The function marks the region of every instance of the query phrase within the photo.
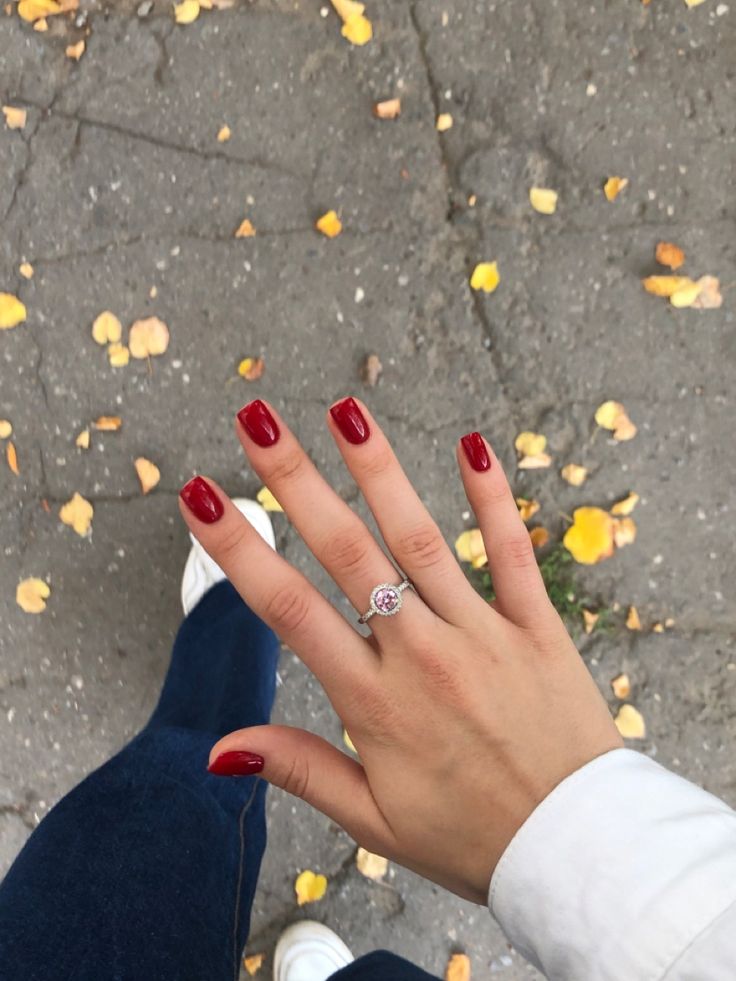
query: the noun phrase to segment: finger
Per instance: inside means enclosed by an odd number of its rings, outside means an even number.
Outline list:
[[[239,770],[247,774],[255,772],[252,759],[227,755],[244,753],[261,757],[263,761],[261,775],[268,782],[309,803],[345,829],[355,840],[371,850],[383,854],[388,850],[391,834],[370,790],[363,767],[323,739],[304,730],[285,726],[267,725],[236,731],[226,736],[213,746],[210,755],[210,771],[223,775],[238,775]]]
[[[398,583],[401,577],[366,525],[325,481],[280,416],[262,400],[256,400],[243,408],[238,414],[239,437],[250,462],[260,477],[273,493],[314,555],[337,583],[360,615],[368,610],[372,590],[380,583]],[[376,615],[370,619],[370,626],[379,638],[382,631],[389,630],[394,635],[403,629],[416,629],[416,617],[426,608],[417,597],[405,591],[401,594],[407,608],[389,625]],[[276,439],[266,438],[268,433],[276,434]]]
[[[479,433],[470,433],[461,439],[457,448],[458,461],[467,496],[475,514],[483,537],[497,602],[496,609],[511,620],[522,626],[532,626],[537,622],[540,614],[548,609],[549,603],[528,530],[521,517],[501,465],[490,446]]]
[[[470,585],[437,526],[404,472],[387,439],[365,406],[351,397],[331,406],[328,416],[328,424],[349,469],[369,505],[388,548],[402,570],[413,582],[430,609],[449,622],[459,623],[475,617],[486,605]]]
[[[191,532],[225,573],[245,601],[305,663],[318,678],[335,704],[344,702],[365,677],[366,672],[377,669],[377,659],[368,644],[302,574],[295,569],[268,545],[218,486],[213,481],[195,477],[180,491],[180,511]]]

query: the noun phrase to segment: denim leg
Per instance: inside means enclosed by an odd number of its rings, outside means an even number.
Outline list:
[[[211,744],[230,729],[267,722],[274,695],[278,640],[246,606],[227,582],[211,589],[180,627],[160,702],[146,728],[116,756],[84,780],[54,808],[33,833],[0,887],[0,981],[234,981],[238,975],[240,953],[247,937],[251,905],[266,839],[264,811],[266,784],[258,778],[222,779],[207,774],[206,765]]]
[[[436,977],[429,974],[408,961],[384,950],[378,950],[357,959],[351,964],[332,975],[329,981],[440,981]]]

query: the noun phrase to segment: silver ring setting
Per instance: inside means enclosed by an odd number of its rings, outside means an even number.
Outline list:
[[[407,589],[415,589],[409,579],[405,579],[399,584],[381,583],[374,588],[371,593],[369,610],[358,618],[358,623],[365,624],[373,615],[386,616],[392,616],[398,613],[403,603],[402,593]]]

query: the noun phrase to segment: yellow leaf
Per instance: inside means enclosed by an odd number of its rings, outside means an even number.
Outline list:
[[[1,107],[5,117],[6,127],[12,130],[17,129],[21,129],[25,126],[27,118],[27,113],[26,109],[5,105]]]
[[[655,256],[656,260],[659,264],[667,266],[674,271],[683,265],[685,261],[685,255],[682,249],[670,242],[660,241],[657,245],[655,251]]]
[[[521,517],[524,522],[528,522],[540,509],[541,506],[538,500],[532,499],[526,499],[522,497],[518,497],[515,499]]]
[[[333,7],[344,23],[350,18],[364,13],[365,9],[365,5],[355,0],[331,0]]]
[[[29,279],[33,278],[34,273],[34,269],[32,265],[27,262],[23,262],[19,267],[19,272],[24,278]]]
[[[349,750],[357,755],[357,751],[347,731],[344,728],[343,733],[343,741],[346,746]]]
[[[258,492],[256,496],[257,500],[267,512],[274,512],[278,513],[283,511],[282,507],[268,488],[264,486]]]
[[[648,277],[642,280],[642,284],[647,292],[657,296],[671,297],[675,293],[680,290],[688,287],[694,285],[692,280],[688,277],[684,276],[666,275],[658,275]]]
[[[625,189],[629,182],[627,178],[613,176],[608,178],[604,185],[604,194],[609,202],[614,201],[621,191]]]
[[[628,674],[622,673],[611,681],[611,686],[616,698],[623,699],[627,698],[630,694],[631,690],[630,680]]]
[[[13,442],[8,442],[6,448],[6,458],[8,466],[14,475],[19,476],[20,472],[17,457],[17,453],[16,448]]]
[[[60,508],[59,516],[63,524],[72,527],[77,534],[84,537],[89,534],[94,511],[92,504],[84,498],[76,491],[72,498]]]
[[[370,852],[359,846],[356,856],[356,865],[361,874],[368,878],[377,881],[382,880],[386,875],[388,868],[388,859]]]
[[[470,278],[470,285],[473,290],[481,290],[486,293],[493,293],[499,285],[500,277],[497,261],[491,262],[481,262],[476,265]]]
[[[660,622],[655,622],[652,627],[652,632],[659,634],[664,633],[664,625]]]
[[[138,359],[144,359],[150,356],[158,356],[165,352],[169,343],[169,331],[166,325],[158,318],[154,316],[137,321],[132,325],[130,329],[128,346],[132,357]]]
[[[701,285],[697,282],[693,282],[676,290],[670,297],[670,304],[677,308],[684,308],[691,307],[699,296],[701,289]]]
[[[95,429],[102,431],[118,431],[122,425],[122,418],[115,416],[101,416],[92,424]]]
[[[545,451],[547,444],[547,440],[544,435],[535,433],[530,431],[523,431],[515,439],[514,445],[518,453],[522,456],[537,456]]]
[[[640,498],[636,492],[631,492],[627,497],[617,502],[611,507],[610,512],[612,515],[619,516],[625,516],[630,515]]]
[[[439,132],[445,132],[452,128],[454,121],[452,115],[448,112],[438,114],[436,121],[436,130]]]
[[[50,595],[50,588],[47,583],[38,578],[27,578],[19,583],[16,590],[16,602],[25,613],[38,614],[46,609],[46,601]]]
[[[67,46],[65,52],[67,57],[78,62],[85,51],[86,43],[84,39],[81,39],[75,44]]]
[[[720,283],[718,278],[710,275],[704,275],[696,282],[700,289],[698,295],[691,305],[696,309],[716,309],[721,307],[722,303],[722,296],[720,292]]]
[[[241,223],[236,230],[234,234],[236,238],[252,237],[256,235],[256,230],[251,221],[246,218]]]
[[[374,103],[373,112],[376,117],[383,120],[389,119],[389,120],[397,118],[400,114],[401,110],[401,101],[398,97]]]
[[[628,629],[634,631],[641,631],[641,623],[637,608],[633,605],[629,607],[625,623]],[[623,698],[627,696],[619,696]]]
[[[46,32],[48,29],[48,23],[45,17],[36,20],[33,24],[33,29],[38,32]]]
[[[305,870],[296,879],[294,886],[299,906],[318,901],[325,895],[327,887],[327,877],[321,874],[316,874],[310,870]]]
[[[563,537],[563,544],[578,563],[589,565],[595,564],[613,554],[614,519],[605,511],[596,507],[582,507],[575,510],[573,514],[574,521]]]
[[[77,447],[85,450],[89,448],[90,444],[90,433],[89,429],[83,429],[78,435],[75,440],[75,444]]]
[[[588,636],[592,633],[598,620],[599,620],[600,614],[596,612],[585,609],[583,609],[582,613],[584,624],[584,631]]]
[[[337,214],[334,210],[330,210],[319,218],[315,224],[315,228],[328,238],[332,239],[339,235],[342,230],[342,224]]]
[[[475,528],[462,532],[455,541],[455,549],[458,559],[462,562],[469,562],[473,568],[477,569],[486,565],[488,560],[482,535],[479,529]]]
[[[532,455],[523,457],[517,464],[518,469],[526,470],[531,469],[535,469],[548,468],[552,462],[552,458],[546,453]]]
[[[529,192],[529,197],[531,205],[538,213],[548,215],[554,214],[556,210],[558,198],[558,192],[551,189],[532,187]]]
[[[238,366],[238,375],[248,381],[258,380],[263,374],[265,367],[265,362],[263,358],[255,358],[249,357],[243,359]]]
[[[18,298],[11,294],[0,292],[0,329],[9,329],[15,327],[26,320],[26,309],[24,305]]]
[[[122,335],[122,326],[119,319],[110,311],[103,311],[95,320],[92,327],[92,336],[96,343],[100,345],[119,342]]]
[[[10,420],[0,419],[0,439],[7,439],[11,435],[13,430]]]
[[[632,518],[628,517],[618,519],[614,519],[614,527],[613,531],[614,543],[618,549],[635,541],[637,530],[636,524]]]
[[[613,431],[613,438],[618,441],[624,441],[632,439],[636,435],[637,427],[629,418],[623,405],[614,401],[607,401],[600,405],[596,411],[595,416],[596,423],[603,428]]]
[[[471,965],[469,957],[464,954],[457,953],[452,955],[446,968],[445,977],[445,981],[470,981],[471,977]]]
[[[257,954],[244,957],[243,962],[243,966],[250,976],[254,976],[260,969],[264,961],[265,957],[264,953]]]
[[[218,132],[217,137],[217,141],[221,143],[228,141],[231,137],[231,130],[229,126],[223,125]]]
[[[685,0],[686,5],[690,8],[696,7],[706,1],[704,0]]]
[[[129,364],[130,356],[130,351],[128,347],[119,343],[112,343],[108,348],[108,352],[109,362],[112,367],[123,367]]]
[[[196,20],[200,13],[200,5],[199,0],[182,0],[182,2],[174,5],[174,14],[176,23],[184,25],[189,24]]]
[[[158,467],[150,461],[143,457],[135,458],[134,465],[141,487],[143,495],[147,494],[160,482],[160,471]]]
[[[545,527],[539,526],[529,530],[530,537],[532,544],[535,549],[542,548],[549,542],[549,533]]]
[[[356,14],[346,20],[341,30],[341,34],[352,44],[356,46],[363,46],[371,40],[373,32],[371,21],[362,14]]]
[[[18,7],[18,13],[21,18],[29,22],[32,22],[50,15],[56,14],[61,12],[60,4],[55,0],[20,0]]]
[[[577,487],[581,486],[587,478],[588,470],[583,466],[571,463],[563,467],[560,472],[564,480],[571,485]]]
[[[614,721],[619,732],[624,738],[633,739],[643,739],[646,735],[646,728],[644,720],[639,711],[629,704],[621,705],[621,707]]]

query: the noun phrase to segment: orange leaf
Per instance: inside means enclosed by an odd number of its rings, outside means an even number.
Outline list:
[[[657,244],[655,254],[656,261],[662,265],[666,266],[675,271],[685,263],[685,255],[682,249],[672,243],[662,241]]]
[[[9,441],[6,447],[6,455],[7,463],[10,469],[16,476],[20,475],[17,457],[17,452],[13,442]]]
[[[116,431],[120,429],[122,425],[122,420],[120,417],[112,416],[101,416],[92,424],[95,429],[102,431]]]
[[[375,103],[373,107],[373,112],[376,117],[383,120],[389,120],[397,118],[400,114],[401,108],[401,101],[399,97],[390,99]]]

